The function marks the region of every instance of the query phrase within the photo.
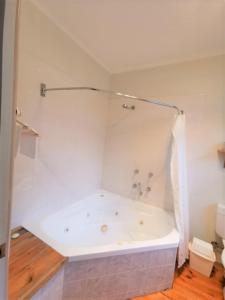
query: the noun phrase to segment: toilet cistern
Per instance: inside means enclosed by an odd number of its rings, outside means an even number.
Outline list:
[[[222,238],[223,242],[223,246],[225,247],[225,204],[223,204],[219,203],[217,206],[216,227],[216,233]],[[221,257],[221,261],[224,267],[225,267],[225,249],[224,247]]]

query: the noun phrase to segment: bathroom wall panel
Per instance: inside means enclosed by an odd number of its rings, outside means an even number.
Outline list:
[[[191,234],[210,241],[215,239],[215,228],[216,202],[225,202],[225,175],[222,162],[218,159],[217,148],[224,143],[225,131],[225,92],[224,88],[225,74],[225,56],[217,56],[199,60],[117,74],[112,75],[111,88],[119,91],[144,97],[160,99],[166,102],[175,104],[185,111],[187,123],[187,134],[188,178]],[[168,153],[168,142],[174,118],[174,111],[145,104],[136,104],[136,111],[122,111],[118,105],[118,100],[113,99],[110,103],[110,124],[107,135],[103,182],[104,186],[115,192],[131,193],[132,173],[134,168],[140,168],[141,174],[137,180],[145,182],[147,173],[150,169],[154,174],[152,181],[152,190],[146,199],[140,198],[144,201],[158,205],[165,205],[167,201],[172,205],[171,191],[165,176],[168,171],[167,157]],[[120,104],[128,102],[119,100]]]
[[[78,47],[74,41],[30,1],[21,1],[21,12],[19,42],[17,106],[23,111],[20,119],[38,131],[40,138],[35,138],[23,135],[20,138],[20,142],[15,164],[14,193],[13,206],[12,227],[20,225],[25,218],[40,211],[54,211],[93,192],[100,187],[101,182],[103,159],[104,143],[108,113],[108,100],[106,96],[84,91],[62,92],[51,92],[44,98],[40,97],[39,86],[41,82],[45,82],[48,86],[89,85],[107,89],[109,85],[109,74],[89,57],[85,52]]]
[[[170,143],[170,137],[173,120],[173,113],[148,104],[135,101],[129,101],[114,98],[110,100],[110,113],[109,124],[107,130],[104,162],[103,183],[103,187],[108,190],[117,193],[169,209],[173,208],[170,199],[170,195],[166,190],[168,177],[166,171],[169,163],[168,158],[168,151]],[[113,89],[124,91],[128,93],[144,97],[148,96],[148,93],[138,93],[131,89],[129,93],[122,85],[117,87],[113,85]],[[133,188],[133,183],[141,182],[143,195],[139,196],[137,192],[139,190]],[[135,105],[135,110],[126,110],[121,108],[123,103],[130,105]],[[150,192],[145,191],[148,186],[152,189]],[[148,179],[149,173],[153,173],[152,178]],[[139,174],[134,174],[135,169],[139,170]]]

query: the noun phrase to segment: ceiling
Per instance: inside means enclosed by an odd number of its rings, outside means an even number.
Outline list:
[[[172,63],[196,59],[208,56],[212,56],[224,53],[225,30],[224,15],[225,0],[34,0],[35,3],[66,32],[90,55],[110,72],[114,73]]]

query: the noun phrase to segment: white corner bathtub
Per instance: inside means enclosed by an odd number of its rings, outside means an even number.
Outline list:
[[[179,239],[179,235],[176,229],[173,217],[163,209],[136,201],[102,190],[94,194],[83,199],[64,209],[49,216],[36,219],[28,220],[22,224],[25,228],[31,232],[64,256],[68,257],[72,260],[78,260],[110,256],[120,254],[126,254],[151,250],[166,249],[178,247]]]

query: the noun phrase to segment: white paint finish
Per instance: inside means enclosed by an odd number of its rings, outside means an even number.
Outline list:
[[[63,293],[64,273],[64,267],[63,267],[55,274],[53,278],[52,278],[41,288],[38,291],[35,295],[31,297],[31,300],[62,300],[63,298]]]
[[[15,67],[15,40],[16,34],[15,30],[17,11],[17,1],[13,0],[13,1],[6,2],[5,7],[3,35],[2,62],[2,77],[0,80],[2,80],[1,100],[0,107],[1,105],[0,128],[0,245],[5,243],[8,239],[10,208],[12,185],[13,153],[13,134],[14,116],[13,112],[14,108],[14,85],[15,73],[14,75]]]
[[[15,108],[14,102],[15,58],[16,25],[17,23],[17,6],[18,2],[15,0],[6,1],[4,11],[3,43],[1,53],[2,57],[1,76],[1,93],[0,106],[1,110],[0,123],[0,245],[5,245],[5,257],[0,258],[0,299],[3,300],[7,299],[8,257],[9,259],[9,251],[10,213],[12,193],[13,159],[13,131],[14,119],[15,117],[13,113]],[[2,4],[0,8],[3,8]]]
[[[217,149],[224,142],[225,130],[225,93],[224,86],[225,70],[224,66],[225,56],[218,57],[185,63],[113,75],[112,80],[112,89],[136,94],[141,96],[157,98],[177,105],[185,111],[187,122],[187,144],[190,202],[190,216],[191,234],[209,241],[215,239],[215,219],[217,202],[224,202],[225,196],[225,177],[223,163],[218,159]],[[111,180],[108,175],[104,177],[105,182],[104,187],[110,186],[117,190],[122,190],[131,183],[127,170],[131,171],[134,166],[139,167],[145,174],[146,166],[154,171],[154,165],[153,156],[156,163],[160,166],[160,159],[164,160],[168,149],[162,137],[162,132],[169,133],[173,114],[168,109],[151,106],[145,107],[145,114],[139,114],[139,110],[144,110],[141,106],[137,105],[137,112],[131,114],[128,119],[127,113],[115,111],[116,104],[111,102],[113,114],[111,123],[115,123],[114,130],[110,129],[108,145],[113,145],[113,149],[106,151],[105,175],[108,171],[115,175]],[[147,123],[147,114],[149,123],[148,137],[140,124]],[[116,181],[116,177],[124,178],[123,182]],[[159,181],[162,189],[165,188],[163,181]],[[139,146],[141,151],[133,151],[133,144],[136,150]],[[135,126],[131,127],[131,117]],[[151,125],[155,135],[154,137],[151,132]],[[148,199],[155,202],[155,197]],[[144,149],[147,144],[148,150]],[[116,126],[119,128],[116,133]],[[138,164],[134,165],[137,160]]]
[[[71,260],[77,260],[84,259],[136,252],[158,249],[177,247],[179,240],[179,236],[175,228],[173,217],[168,214],[165,210],[152,206],[131,200],[118,195],[102,190],[99,192],[79,201],[72,205],[65,208],[61,211],[46,217],[38,216],[23,222],[23,226],[63,255],[71,258]],[[102,226],[106,226],[106,231],[102,231]]]
[[[133,0],[118,0],[114,1],[106,0],[69,0],[65,1],[57,0],[36,0],[34,1],[62,27],[64,31],[68,32],[74,40],[80,44],[90,54],[99,62],[112,72],[118,72],[150,66],[160,65],[199,58],[224,53],[224,41],[225,37],[224,26],[224,12],[225,4],[223,0],[142,0],[137,1]]]
[[[39,132],[40,138],[27,137],[22,136],[15,164],[14,194],[12,227],[19,226],[24,218],[33,214],[39,210],[50,211],[58,210],[63,206],[91,193],[100,187],[106,123],[108,112],[108,102],[106,96],[85,92],[65,92],[49,93],[46,98],[41,98],[39,94],[39,84],[44,81],[50,86],[65,85],[84,85],[97,86],[107,89],[109,85],[109,77],[106,71],[98,65],[88,56],[65,34],[33,5],[31,1],[22,1],[21,12],[21,26],[19,40],[19,58],[17,104],[22,111],[21,119]],[[25,146],[27,155],[23,155]]]

